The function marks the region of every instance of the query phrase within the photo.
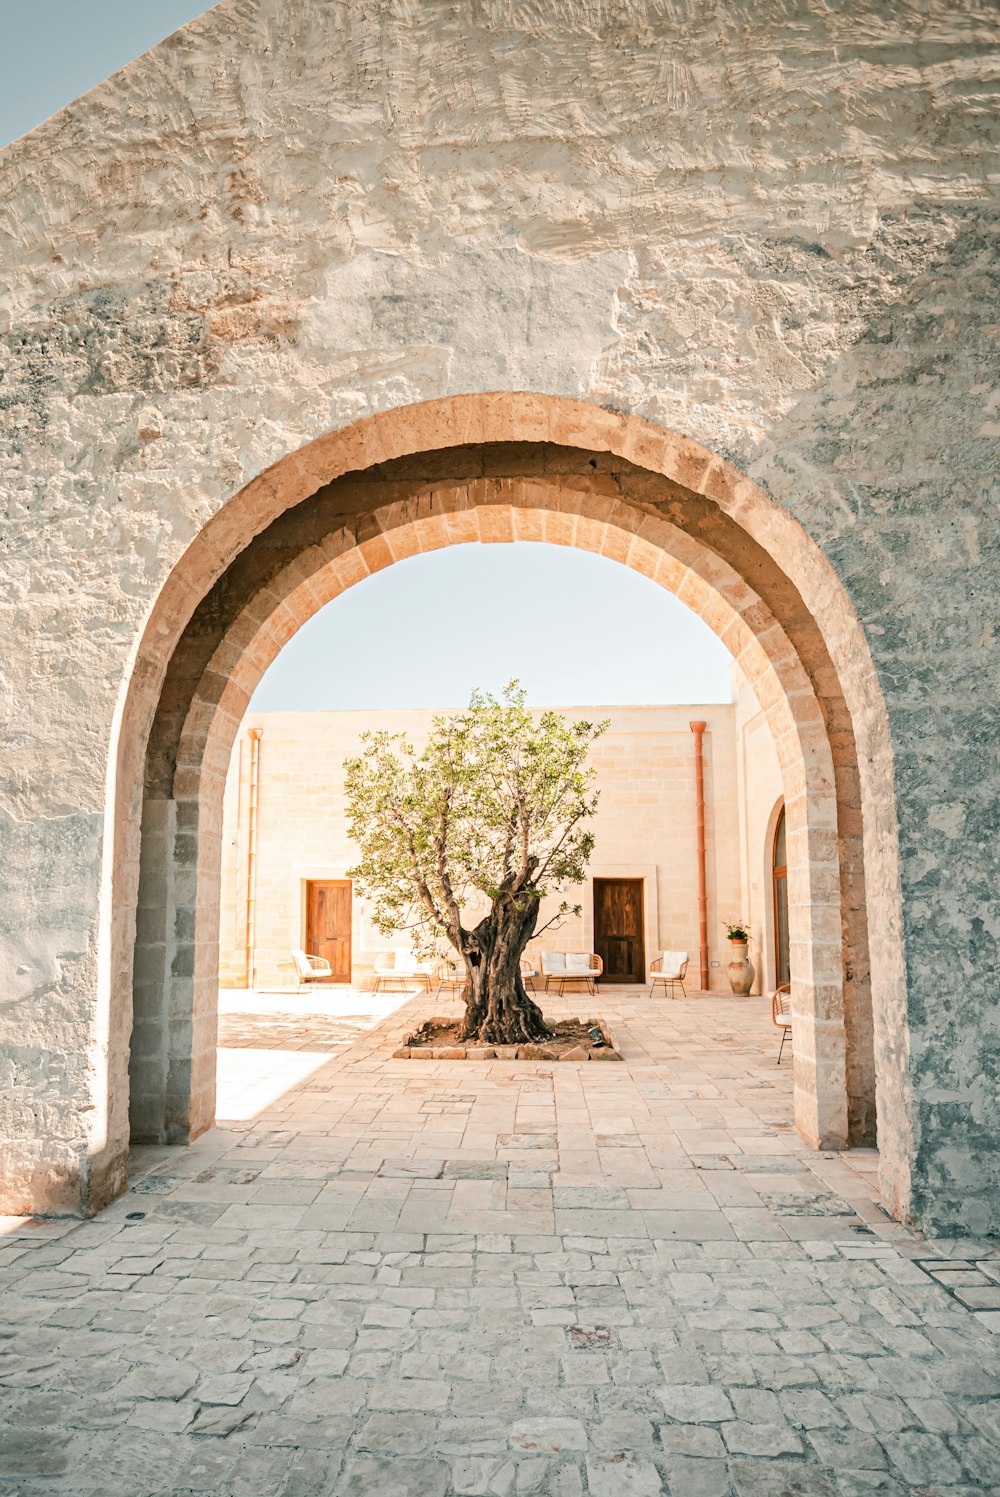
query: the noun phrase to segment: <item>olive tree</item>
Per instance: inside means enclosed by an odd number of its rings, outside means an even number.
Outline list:
[[[350,873],[359,892],[372,902],[374,924],[384,935],[409,928],[417,956],[427,957],[452,947],[465,970],[463,1038],[491,1043],[516,1043],[549,1037],[542,1013],[524,988],[519,964],[527,942],[571,912],[564,900],[551,920],[537,928],[542,899],[583,881],[594,838],[586,825],[595,812],[594,771],[586,765],[590,746],[608,724],[569,721],[553,710],[532,716],[518,682],[510,682],[499,699],[476,691],[467,710],[435,718],[427,745],[418,753],[402,733],[374,732],[363,735],[361,755],[345,762],[349,830],[361,856]]]

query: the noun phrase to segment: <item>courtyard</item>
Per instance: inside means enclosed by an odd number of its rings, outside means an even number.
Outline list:
[[[651,1001],[640,988],[603,988],[597,996],[545,1000],[550,1017],[602,1015],[623,1051],[623,1064],[397,1062],[390,1053],[416,1021],[457,1008],[454,1000],[340,989],[292,994],[221,994],[218,1125],[188,1147],[134,1149],[130,1191],[92,1221],[6,1219],[0,1243],[0,1491],[142,1497],[209,1492],[225,1497],[522,1497],[725,1497],[1000,1493],[1000,1257],[984,1242],[924,1239],[889,1219],[878,1204],[875,1152],[814,1153],[792,1127],[792,1066],[780,1066],[766,999],[700,995]]]
[[[477,2],[310,0],[47,0],[9,8],[0,109],[0,884],[0,1497],[1000,1497],[1000,1086],[996,765],[1000,264],[998,7],[979,0]],[[390,989],[432,959],[464,986],[470,1057],[401,1051],[404,1037],[460,1000]],[[550,1020],[601,1020],[614,1045],[557,1065],[523,977],[597,983],[596,994],[544,998]],[[770,1003],[795,1038],[781,1063]]]

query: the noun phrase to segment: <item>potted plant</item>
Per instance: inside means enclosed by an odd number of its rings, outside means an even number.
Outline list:
[[[749,921],[741,919],[724,921],[727,937],[731,945],[732,957],[727,968],[731,988],[734,994],[744,996],[749,994],[756,974],[747,954],[750,940]]]

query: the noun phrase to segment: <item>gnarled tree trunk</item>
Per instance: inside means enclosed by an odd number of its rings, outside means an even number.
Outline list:
[[[534,931],[538,913],[538,899],[522,896],[518,900],[500,900],[475,929],[464,936],[462,954],[467,967],[466,1012],[459,1038],[490,1044],[514,1044],[544,1040],[551,1037],[541,1011],[526,992],[520,971],[521,956]]]

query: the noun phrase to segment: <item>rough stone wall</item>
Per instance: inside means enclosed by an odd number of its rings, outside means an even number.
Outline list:
[[[601,802],[592,826],[596,842],[585,883],[564,896],[583,907],[580,917],[568,917],[532,948],[591,950],[593,934],[593,877],[643,877],[646,887],[646,964],[665,948],[689,950],[692,964],[691,985],[697,987],[698,941],[695,788],[691,718],[709,721],[705,744],[711,974],[713,989],[730,992],[725,970],[729,955],[721,922],[739,909],[739,842],[733,709],[729,706],[559,707],[566,718],[610,722],[590,754]],[[430,729],[431,711],[383,710],[376,712],[285,712],[248,714],[244,727],[261,729],[256,858],[255,970],[257,987],[298,987],[289,949],[305,944],[305,879],[343,878],[358,856],[347,830],[343,761],[360,750],[359,735],[369,727],[404,733],[419,745]],[[220,975],[226,984],[242,988],[246,982],[248,751],[245,731],[234,745],[226,791],[222,871]],[[372,926],[367,902],[356,896],[353,902],[353,982],[363,986],[371,982],[375,957],[390,946],[410,947],[405,931],[388,940]],[[540,927],[556,914],[560,899],[554,895],[541,907]]]
[[[57,1146],[46,1156],[86,1170],[102,1151],[101,1060],[110,1022],[95,995],[106,779],[116,710],[140,625],[171,566],[206,519],[252,476],[317,434],[379,409],[448,393],[516,388],[576,396],[647,416],[696,437],[764,482],[827,550],[868,633],[891,718],[894,762],[861,767],[869,776],[895,774],[903,845],[911,1046],[885,1063],[912,1069],[920,1092],[917,1212],[976,1232],[998,1227],[994,919],[985,908],[996,887],[985,759],[999,646],[988,621],[998,528],[987,476],[996,471],[995,326],[996,13],[992,4],[931,0],[908,4],[662,0],[422,0],[414,5],[303,0],[228,0],[0,156],[0,482],[4,503],[0,686],[1,1041],[6,1059],[0,1131],[31,1155],[40,1118]],[[33,1198],[29,1169],[22,1164],[7,1197]],[[965,981],[941,991],[958,954]]]
[[[778,427],[753,471],[796,512],[804,514],[862,615],[889,711],[899,818],[911,1066],[917,1101],[913,1209],[918,1219],[961,1225],[972,1233],[1000,1232],[1000,1142],[996,1101],[1000,1075],[995,972],[1000,921],[997,790],[1000,541],[997,346],[1000,317],[1000,216],[971,211],[948,247],[899,301],[883,312],[833,370],[828,381]],[[882,764],[861,767],[875,776],[886,772]]]

